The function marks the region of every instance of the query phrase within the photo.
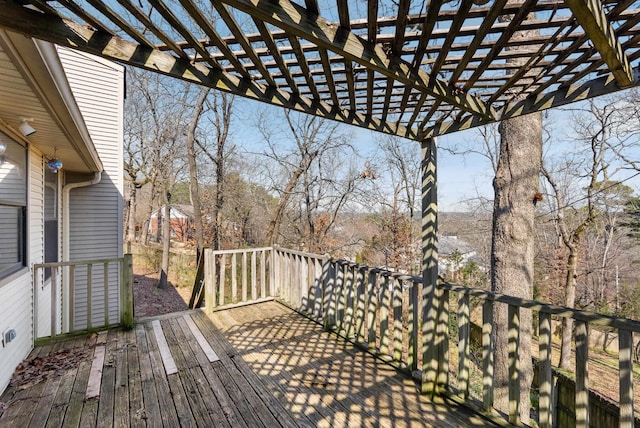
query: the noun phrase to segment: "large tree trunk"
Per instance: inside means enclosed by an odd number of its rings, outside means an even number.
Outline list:
[[[540,112],[502,122],[500,126],[500,153],[494,185],[495,196],[494,205],[491,260],[492,272],[491,278],[493,291],[523,298],[533,298],[534,261],[534,229],[535,207],[534,200],[539,188],[539,176],[541,167],[542,145],[542,118]],[[494,314],[495,337],[494,406],[497,410],[507,413],[509,409],[508,387],[509,381],[508,330],[507,305],[497,304]],[[531,340],[532,328],[532,316],[530,310],[520,310],[520,342],[518,350],[520,373],[520,419],[525,423],[529,422],[530,401],[529,392],[532,380]]]

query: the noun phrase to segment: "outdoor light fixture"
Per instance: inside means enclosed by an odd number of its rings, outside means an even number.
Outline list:
[[[33,118],[29,118],[21,117],[22,122],[18,127],[21,133],[26,137],[30,136],[36,133],[36,130],[30,125],[26,122],[31,122],[35,120]]]
[[[7,144],[4,142],[0,140],[0,165],[2,165],[3,164],[5,159],[4,155],[6,151],[7,147]]]
[[[56,157],[57,147],[54,147],[54,157],[47,162],[47,165],[49,169],[50,169],[52,173],[56,173],[63,167],[63,163]]]

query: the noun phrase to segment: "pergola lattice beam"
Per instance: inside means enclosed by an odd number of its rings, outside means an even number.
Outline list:
[[[634,81],[633,71],[629,62],[613,29],[612,25],[609,23],[601,2],[598,0],[565,0],[573,14],[593,43],[594,47],[600,54],[618,83],[619,87],[625,88],[631,86]]]
[[[616,92],[618,83],[613,75],[609,74],[591,81],[562,88],[556,91],[535,96],[530,96],[523,100],[507,105],[500,111],[502,120],[544,110],[550,109]],[[468,114],[458,120],[448,121],[433,127],[427,128],[420,138],[425,138],[459,131],[491,123],[491,122]],[[635,70],[632,86],[640,86],[640,80],[636,77],[640,75],[640,70]]]
[[[468,94],[459,94],[446,82],[431,77],[423,70],[412,72],[410,65],[401,61],[397,66],[393,67],[388,57],[379,46],[375,46],[355,35],[354,33],[309,12],[305,9],[287,0],[213,0],[214,4],[227,4],[249,15],[255,19],[262,20],[280,28],[288,33],[295,35],[362,65],[368,69],[373,70],[434,97],[446,103],[489,120],[495,119],[491,109],[478,98]]]
[[[386,123],[376,118],[369,117],[281,90],[275,87],[262,85],[249,79],[241,77],[170,55],[159,50],[131,42],[114,35],[82,25],[66,19],[41,13],[16,4],[13,0],[0,0],[0,27],[29,36],[90,53],[141,68],[270,104],[357,126],[412,139],[417,137],[413,131],[395,123]]]

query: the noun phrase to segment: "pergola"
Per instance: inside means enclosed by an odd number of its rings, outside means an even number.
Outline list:
[[[640,56],[640,2],[625,0],[529,0],[510,2],[503,0],[412,1],[408,0],[298,0],[39,0],[0,0],[0,27],[146,69],[282,107],[420,141],[432,137],[529,113],[608,93],[638,84],[637,68]]]
[[[85,0],[0,0],[0,27],[30,36],[266,103],[341,122],[418,141],[423,149],[423,203],[422,214],[423,276],[422,329],[424,337],[423,386],[424,392],[437,390],[445,345],[434,340],[440,301],[437,288],[436,213],[436,152],[433,137],[571,103],[638,85],[640,60],[640,0],[524,0],[512,3],[505,0],[412,1],[408,0]]]

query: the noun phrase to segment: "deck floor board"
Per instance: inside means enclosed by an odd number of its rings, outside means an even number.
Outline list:
[[[119,330],[61,341],[34,349],[32,356],[48,357],[61,350],[76,350],[81,357],[77,365],[34,385],[8,388],[0,398],[8,406],[0,415],[0,427],[94,427],[98,426],[133,427],[221,427],[225,428],[366,427],[455,427],[488,426],[490,422],[461,406],[443,401],[434,403],[421,396],[414,381],[386,364],[277,302],[266,302],[255,305],[223,310],[207,316],[203,311],[184,312],[139,321],[132,331]],[[96,379],[89,379],[96,346],[105,346],[106,352],[99,379],[99,394],[94,398],[84,399],[89,385],[96,385]],[[159,321],[177,372],[167,375],[152,321]],[[212,349],[220,360],[210,361]]]

